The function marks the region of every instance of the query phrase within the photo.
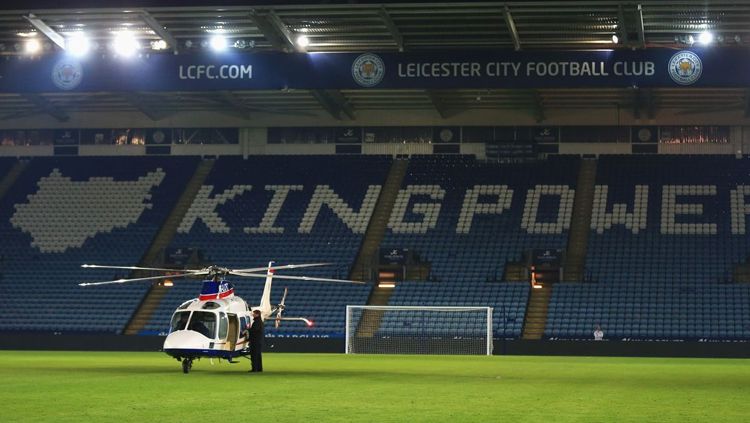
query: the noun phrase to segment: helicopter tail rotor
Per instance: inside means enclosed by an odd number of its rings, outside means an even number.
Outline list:
[[[282,297],[281,301],[277,306],[277,312],[275,322],[275,328],[279,328],[281,320],[282,320],[282,314],[285,309],[285,300],[287,296],[288,292],[288,288],[286,287],[285,287],[283,296]]]

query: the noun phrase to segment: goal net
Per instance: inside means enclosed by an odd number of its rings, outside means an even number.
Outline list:
[[[431,354],[454,355],[492,355],[492,307],[369,306],[349,305],[346,310],[346,354]]]

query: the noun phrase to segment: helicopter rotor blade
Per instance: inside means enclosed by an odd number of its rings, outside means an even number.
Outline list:
[[[185,277],[186,276],[191,276],[204,274],[208,274],[208,272],[192,272],[190,273],[186,273],[170,275],[165,275],[150,277],[138,278],[126,279],[122,279],[107,281],[97,282],[79,283],[79,286],[92,286],[114,284],[118,284],[141,281],[156,280]]]
[[[278,275],[274,275],[273,278],[278,279],[295,280],[310,281],[329,282],[355,284],[364,285],[366,282],[349,280],[326,278],[300,276]],[[265,278],[268,276],[264,274],[244,273],[233,271],[231,274],[244,277]]]
[[[295,264],[276,266],[271,266],[270,270],[278,270],[293,269],[310,267],[325,266],[333,264],[331,263],[311,263],[309,264]],[[233,272],[237,272],[250,273],[259,272],[269,270],[268,267],[256,267],[258,268],[238,269],[232,269]]]
[[[201,272],[201,270],[188,270],[178,269],[156,268],[145,267],[131,266],[114,266],[104,265],[88,264],[84,264],[80,266],[83,268],[114,269],[135,270],[160,271],[167,271],[172,272],[176,271],[189,272]]]

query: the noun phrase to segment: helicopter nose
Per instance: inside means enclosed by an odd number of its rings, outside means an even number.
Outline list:
[[[213,341],[198,332],[187,330],[181,330],[170,333],[165,340],[163,348],[166,349],[209,349],[209,343]]]

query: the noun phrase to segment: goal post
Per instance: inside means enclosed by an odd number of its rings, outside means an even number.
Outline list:
[[[347,305],[346,310],[346,334],[345,353],[350,354],[421,354],[464,355],[491,355],[493,346],[492,315],[493,311],[492,307],[450,306],[385,306]]]

